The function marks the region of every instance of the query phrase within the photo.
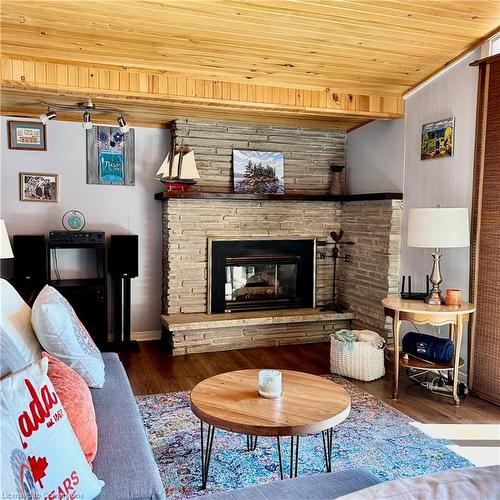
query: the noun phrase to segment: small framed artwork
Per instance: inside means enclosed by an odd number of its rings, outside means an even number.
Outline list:
[[[421,146],[421,160],[435,159],[454,156],[454,140],[455,118],[451,117],[446,119],[429,123],[422,126]]]
[[[135,133],[134,128],[123,134],[118,127],[95,126],[87,132],[86,138],[87,144],[87,184],[120,185],[128,186],[135,185]]]
[[[280,195],[284,194],[284,156],[282,152],[259,151],[245,150],[233,150],[233,185],[235,193],[254,194],[275,194]]]
[[[50,202],[57,202],[59,199],[59,174],[43,173],[34,173],[20,172],[20,201],[27,201]]]
[[[37,151],[47,151],[46,136],[46,129],[45,125],[39,122],[15,121],[8,121],[9,149]]]

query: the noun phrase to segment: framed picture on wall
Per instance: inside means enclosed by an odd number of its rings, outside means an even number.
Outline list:
[[[20,201],[27,201],[50,202],[57,202],[59,199],[59,174],[43,173],[36,173],[20,172]]]
[[[8,127],[9,149],[39,151],[47,151],[46,136],[46,129],[45,125],[39,122],[15,121],[8,121]]]
[[[429,123],[422,126],[421,146],[421,160],[434,159],[453,156],[454,152],[454,140],[455,118],[451,117],[446,119]]]
[[[123,134],[118,127],[96,126],[87,131],[86,139],[87,143],[87,184],[120,185],[128,186],[135,185],[135,132],[133,128]]]
[[[284,156],[282,152],[243,150],[233,150],[233,184],[235,193],[256,194],[284,194]]]

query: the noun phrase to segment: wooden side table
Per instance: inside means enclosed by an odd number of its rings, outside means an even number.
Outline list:
[[[417,300],[402,300],[399,296],[393,295],[382,300],[385,310],[385,314],[393,318],[394,352],[394,382],[393,399],[397,399],[399,382],[399,365],[419,370],[429,369],[453,371],[453,398],[456,406],[459,406],[460,401],[457,393],[459,368],[463,363],[460,354],[464,322],[468,321],[470,316],[475,310],[475,306],[470,303],[462,303],[460,307],[453,307],[442,305],[433,306]],[[454,359],[449,363],[437,363],[431,366],[417,359],[404,360],[400,358],[399,352],[400,340],[400,329],[402,321],[407,321],[417,324],[429,324],[435,326],[450,325],[450,337],[453,341],[455,346]]]

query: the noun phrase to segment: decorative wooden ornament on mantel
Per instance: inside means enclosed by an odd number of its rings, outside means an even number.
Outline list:
[[[334,164],[329,167],[332,173],[332,177],[329,188],[329,195],[335,195],[341,196],[346,193],[345,178],[345,165],[338,165]]]

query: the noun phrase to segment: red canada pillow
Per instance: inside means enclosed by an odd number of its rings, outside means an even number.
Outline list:
[[[53,385],[56,392],[68,417],[70,423],[77,437],[88,463],[92,462],[96,454],[97,448],[97,427],[95,413],[91,394],[87,384],[81,376],[74,370],[61,361],[43,351],[42,356],[48,358],[48,376]]]

